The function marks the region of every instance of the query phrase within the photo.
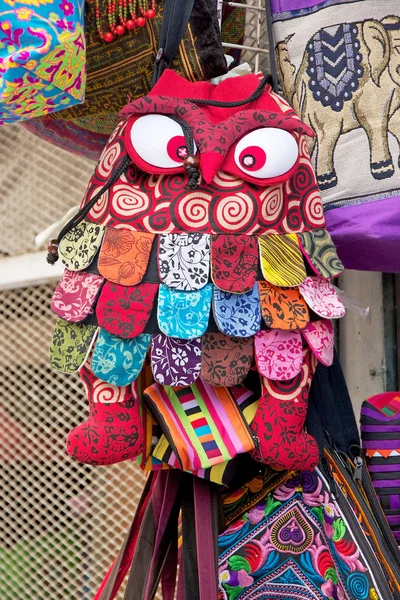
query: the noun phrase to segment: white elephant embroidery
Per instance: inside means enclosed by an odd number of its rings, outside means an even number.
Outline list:
[[[368,137],[370,153],[370,171],[375,180],[390,178],[395,172],[388,141],[388,132],[393,133],[400,147],[400,43],[400,17],[390,16],[380,20],[366,20],[359,23],[341,24],[320,30],[312,36],[306,46],[302,61],[298,70],[291,64],[288,49],[289,38],[277,44],[278,63],[284,92],[302,119],[315,130],[316,136],[309,149],[316,152],[316,167],[318,183],[322,190],[335,187],[338,182],[334,164],[334,154],[340,136],[357,128],[363,128]]]

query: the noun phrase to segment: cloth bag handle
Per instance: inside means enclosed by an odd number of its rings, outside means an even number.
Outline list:
[[[156,58],[155,66],[153,74],[152,85],[154,86],[162,74],[165,69],[169,67],[176,55],[181,41],[185,33],[194,5],[194,0],[165,0],[165,4],[160,35],[159,48]]]

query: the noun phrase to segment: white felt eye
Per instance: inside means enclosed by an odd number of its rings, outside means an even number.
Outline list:
[[[296,163],[298,156],[298,146],[296,140],[291,134],[284,130],[276,128],[261,128],[252,131],[243,137],[238,143],[235,149],[234,158],[237,165],[243,172],[253,177],[261,179],[267,179],[280,176],[288,172]]]
[[[186,142],[182,128],[178,123],[164,115],[151,114],[140,117],[133,124],[130,131],[130,139],[133,148],[142,160],[153,166],[163,168],[176,168],[182,166],[183,160],[187,155]]]

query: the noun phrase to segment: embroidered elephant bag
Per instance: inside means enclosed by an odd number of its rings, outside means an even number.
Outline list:
[[[68,451],[80,461],[101,464],[135,458],[144,448],[139,406],[143,390],[152,383],[142,372],[148,354],[154,382],[171,390],[160,398],[174,397],[174,409],[165,405],[172,418],[193,422],[197,452],[205,452],[211,462],[200,465],[208,468],[224,459],[214,444],[222,413],[205,405],[205,396],[193,390],[240,386],[254,369],[260,382],[259,403],[250,425],[257,442],[251,455],[274,468],[312,469],[320,459],[317,443],[304,429],[310,384],[318,362],[329,366],[333,359],[333,320],[344,315],[344,308],[329,280],[343,270],[326,228],[320,197],[304,138],[313,133],[284,101],[272,91],[267,79],[251,75],[229,78],[216,85],[205,82],[192,83],[167,69],[150,94],[127,105],[120,115],[122,120],[112,135],[91,178],[81,208],[49,246],[51,263],[59,256],[67,269],[54,294],[52,307],[58,318],[50,353],[52,367],[66,373],[79,371],[89,394],[91,416],[68,437]],[[188,394],[173,390],[193,386]]]
[[[331,0],[327,1],[307,0],[271,0],[272,24],[278,69],[285,96],[303,121],[314,130],[315,136],[308,144],[322,196],[328,227],[345,268],[399,273],[400,229],[400,65],[400,3],[395,0]]]

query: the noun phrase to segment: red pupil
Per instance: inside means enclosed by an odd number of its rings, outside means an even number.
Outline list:
[[[261,147],[257,146],[249,146],[242,150],[239,157],[239,162],[243,169],[250,171],[256,171],[260,169],[265,165],[267,158],[266,153]]]
[[[170,139],[167,145],[167,152],[169,157],[173,160],[177,162],[183,161],[187,154],[186,142],[184,136],[175,136]]]

